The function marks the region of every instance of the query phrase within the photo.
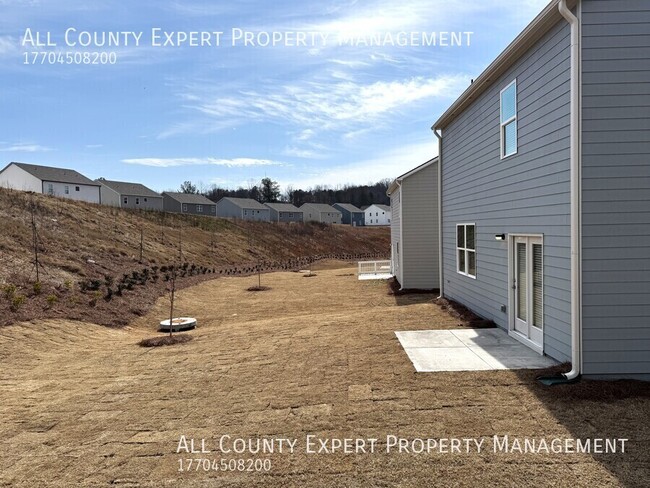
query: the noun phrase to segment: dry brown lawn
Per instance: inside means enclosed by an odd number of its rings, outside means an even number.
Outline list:
[[[262,275],[262,285],[271,288],[261,292],[246,291],[258,277],[216,279],[178,292],[177,315],[198,317],[199,324],[190,343],[158,348],[139,348],[139,340],[157,335],[155,324],[167,315],[168,301],[163,297],[148,315],[119,331],[87,323],[58,320],[25,323],[0,329],[0,444],[0,485],[15,486],[307,486],[645,486],[650,476],[650,391],[647,384],[630,382],[602,383],[584,381],[577,385],[546,388],[534,382],[535,372],[510,371],[416,374],[393,331],[463,326],[436,306],[431,295],[388,296],[385,282],[357,282],[353,267],[331,263],[314,269],[316,276],[304,280],[301,273],[287,272]],[[507,454],[494,452],[439,454],[384,453],[382,441],[390,434],[411,438],[519,436],[540,437],[629,437],[626,454]],[[243,438],[286,437],[300,440],[295,454],[222,455],[214,450],[215,440],[225,434]],[[271,459],[272,469],[266,473],[205,471],[179,472],[179,460],[190,457],[217,459]],[[371,454],[305,454],[305,435],[327,438],[379,438],[378,452]],[[213,453],[191,455],[175,453],[181,435],[205,441]]]

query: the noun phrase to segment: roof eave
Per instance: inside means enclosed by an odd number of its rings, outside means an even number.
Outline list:
[[[479,76],[442,115],[432,126],[432,130],[442,129],[446,126],[481,94],[485,91],[518,59],[553,26],[563,19],[558,8],[559,0],[552,0],[533,20]],[[567,0],[567,6],[571,9],[576,5],[577,0]]]

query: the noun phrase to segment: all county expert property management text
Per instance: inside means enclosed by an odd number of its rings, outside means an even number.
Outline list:
[[[147,31],[92,31],[70,26],[58,33],[37,30],[27,27],[21,38],[21,48],[52,48],[56,47],[79,48],[113,48],[149,46],[154,47],[284,47],[320,48],[335,46],[364,47],[469,47],[472,41],[473,31],[436,31],[428,32],[414,31],[359,32],[330,32],[303,30],[285,31],[255,31],[234,27],[226,31],[173,31],[155,27]]]
[[[475,438],[405,438],[390,434],[382,438],[325,438],[315,435],[307,435],[303,438],[278,437],[246,438],[226,434],[213,438],[194,438],[182,435],[177,442],[176,454],[216,454],[225,455],[294,454],[301,453],[319,455],[335,454],[358,455],[379,453],[392,454],[468,454],[485,452],[519,454],[606,454],[625,453],[626,445],[629,439],[617,438],[554,438],[512,437],[507,435]]]

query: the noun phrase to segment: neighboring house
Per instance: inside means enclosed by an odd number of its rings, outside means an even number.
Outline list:
[[[303,211],[289,203],[267,203],[265,204],[270,210],[270,220],[276,222],[303,222]]]
[[[94,180],[101,185],[101,204],[124,208],[163,211],[163,197],[157,193],[141,184],[126,182],[108,180],[101,178]]]
[[[227,218],[234,218],[253,221],[270,221],[270,209],[254,199],[245,198],[223,197],[217,204],[217,216]]]
[[[204,196],[199,194],[194,194],[171,192],[162,192],[163,202],[163,210],[168,212],[216,217],[216,204]]]
[[[438,159],[434,158],[395,179],[389,187],[387,193],[391,201],[391,270],[403,289],[421,289],[430,290],[439,288],[439,250],[438,175]]]
[[[364,226],[364,212],[360,209],[353,205],[348,203],[336,203],[332,206],[341,212],[342,216],[342,223],[354,226]]]
[[[391,210],[390,206],[381,204],[372,204],[364,210],[365,216],[365,226],[386,226],[391,224]]]
[[[299,208],[303,213],[303,218],[305,222],[313,221],[333,224],[335,223],[340,224],[342,220],[341,212],[331,206],[326,204],[310,203],[305,203]]]
[[[101,203],[100,184],[93,181],[74,170],[15,162],[11,162],[0,173],[0,187],[45,194],[58,197],[95,203]]]
[[[432,126],[440,138],[442,186],[442,295],[459,302],[488,319],[531,348],[560,361],[571,361],[573,368],[566,378],[582,374],[590,377],[650,379],[650,154],[648,61],[650,57],[650,36],[645,35],[650,19],[647,0],[587,0],[567,2],[577,18],[563,10],[564,2],[553,0]]]

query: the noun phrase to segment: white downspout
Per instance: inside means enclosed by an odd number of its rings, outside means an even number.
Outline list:
[[[403,277],[404,277],[403,270],[403,254],[404,250],[403,241],[403,217],[402,219],[403,211],[403,201],[402,186],[402,182],[398,180],[397,182],[398,186],[399,196],[399,228],[398,255],[398,261],[399,273],[403,279],[400,282],[400,290],[404,290]]]
[[[437,175],[438,205],[437,204],[438,220],[438,254],[439,264],[438,262],[439,270],[439,298],[444,298],[444,283],[443,260],[443,253],[442,244],[443,240],[442,211],[442,134],[432,128],[434,134],[438,140],[438,152]]]
[[[570,116],[570,226],[571,266],[571,304],[572,370],[563,374],[568,380],[576,379],[581,373],[582,352],[581,295],[581,156],[580,99],[581,95],[580,64],[580,20],[566,7],[566,0],[560,0],[558,5],[560,14],[567,20],[571,27]]]

